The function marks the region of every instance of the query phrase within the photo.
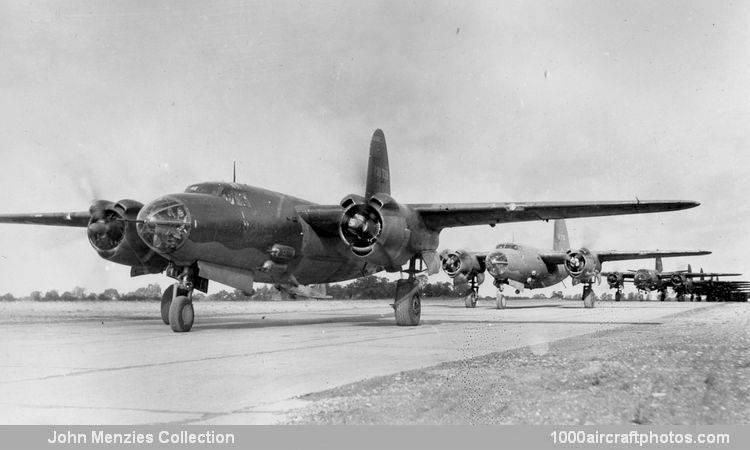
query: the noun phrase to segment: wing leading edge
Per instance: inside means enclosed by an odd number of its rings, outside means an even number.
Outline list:
[[[711,252],[703,250],[687,251],[602,251],[590,250],[590,253],[596,255],[600,262],[645,259],[660,257],[671,257],[692,256],[712,254]],[[567,258],[567,252],[546,252],[539,256],[547,263],[552,264],[561,264],[565,262]]]
[[[53,213],[18,214],[0,215],[0,223],[19,224],[26,224],[56,226],[83,227],[87,227],[90,217],[90,213],[87,211],[83,212]]]
[[[409,206],[418,212],[423,218],[428,228],[439,230],[450,227],[480,225],[493,225],[501,223],[587,217],[633,214],[673,211],[692,208],[697,206],[701,203],[690,201],[650,201],[630,202],[597,202],[593,203],[575,202],[527,202],[505,203],[467,204],[413,204]]]

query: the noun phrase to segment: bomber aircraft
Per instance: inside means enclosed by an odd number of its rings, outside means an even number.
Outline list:
[[[692,208],[700,204],[692,201],[543,202],[433,204],[402,204],[391,197],[389,163],[384,133],[378,129],[372,136],[364,196],[356,194],[346,195],[338,205],[319,205],[306,200],[248,185],[222,182],[207,182],[189,185],[184,192],[164,195],[146,204],[127,198],[116,202],[96,199],[87,211],[77,212],[0,215],[0,223],[14,223],[81,227],[86,229],[89,242],[102,258],[131,267],[131,276],[163,272],[177,281],[163,292],[161,318],[176,332],[190,331],[194,321],[192,294],[195,289],[206,292],[209,279],[251,293],[255,282],[270,283],[285,287],[344,281],[386,270],[406,274],[408,278],[397,280],[393,306],[397,325],[417,326],[421,316],[420,286],[425,276],[439,272],[438,241],[441,230],[451,227],[566,218],[661,212]],[[576,261],[589,262],[590,255],[576,255]]]
[[[600,281],[602,263],[608,261],[643,259],[655,257],[673,257],[710,254],[709,251],[600,251],[585,248],[571,249],[566,225],[564,219],[556,219],[554,223],[553,246],[552,251],[543,251],[530,246],[513,243],[502,243],[490,252],[444,251],[440,253],[443,271],[454,280],[454,286],[466,285],[469,290],[465,297],[465,306],[470,309],[476,306],[479,285],[484,281],[485,269],[494,279],[494,284],[497,289],[496,304],[498,309],[505,308],[506,304],[503,287],[509,285],[515,288],[517,294],[524,288],[535,289],[553,286],[570,276],[574,284],[583,283],[582,299],[586,308],[594,308],[595,296],[591,287],[594,281]]]
[[[703,273],[702,268],[700,273],[693,272],[689,264],[686,271],[663,271],[663,264],[661,258],[656,257],[654,269],[641,269],[622,272],[606,272],[601,274],[606,278],[609,288],[616,289],[615,300],[620,301],[622,293],[622,289],[625,281],[632,281],[636,289],[645,292],[658,291],[660,301],[666,300],[667,290],[671,286],[677,295],[677,301],[684,301],[684,295],[690,292],[692,302],[695,284],[707,284],[703,277],[710,277],[713,282],[713,277],[726,276],[739,276],[739,273]],[[700,282],[693,279],[701,277]]]

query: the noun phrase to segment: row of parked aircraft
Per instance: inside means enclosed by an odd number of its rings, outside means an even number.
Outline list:
[[[662,257],[673,257],[703,255],[711,253],[703,250],[682,251],[600,251],[583,248],[573,249],[569,244],[567,229],[564,219],[556,219],[554,225],[553,250],[543,251],[530,246],[513,243],[501,243],[489,252],[452,251],[448,250],[441,252],[442,269],[451,278],[458,289],[464,291],[465,306],[470,309],[476,306],[479,286],[485,280],[485,272],[489,273],[497,290],[496,300],[498,310],[506,307],[505,287],[514,289],[516,294],[525,289],[536,289],[554,286],[570,277],[573,284],[583,284],[582,299],[586,308],[594,307],[595,297],[591,287],[594,282],[600,283],[602,278],[606,279],[609,287],[616,290],[615,301],[620,301],[625,281],[632,282],[638,291],[647,292],[657,291],[662,301],[666,298],[667,289],[672,288],[677,295],[677,301],[684,301],[686,293],[691,296],[691,301],[697,296],[705,295],[708,299],[746,292],[750,282],[736,282],[718,281],[719,277],[742,275],[737,273],[717,273],[693,272],[689,264],[687,271],[663,272]],[[609,261],[640,259],[655,258],[655,270],[646,269],[630,270],[622,272],[602,272],[602,263]]]
[[[439,234],[444,228],[516,222],[675,211],[699,206],[696,201],[533,202],[433,204],[403,204],[391,196],[389,164],[384,132],[376,129],[371,140],[365,193],[346,195],[339,204],[321,205],[280,193],[236,183],[208,182],[190,185],[184,192],[164,195],[146,204],[127,198],[116,202],[96,199],[87,211],[0,215],[0,222],[85,228],[91,245],[103,259],[131,267],[131,276],[164,273],[176,281],[162,294],[161,317],[176,333],[189,331],[194,323],[193,290],[206,291],[210,279],[246,292],[253,292],[253,282],[271,283],[282,289],[302,295],[309,293],[308,285],[344,281],[383,271],[400,272],[407,277],[397,281],[393,306],[397,325],[414,326],[420,323],[421,311],[420,287],[424,276],[438,273],[441,265],[459,281],[471,286],[468,303],[474,302],[485,269],[496,279],[533,288],[555,284],[568,275],[583,286],[584,306],[594,307],[592,284],[601,278],[602,261],[705,254],[709,252],[596,252],[585,249],[570,250],[563,221],[557,221],[554,250],[545,252],[514,244],[506,244],[486,253],[447,252],[441,260],[438,250]]]

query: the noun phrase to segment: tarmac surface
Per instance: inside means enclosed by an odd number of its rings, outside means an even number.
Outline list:
[[[291,411],[306,405],[299,397],[359,381],[522,347],[542,348],[562,339],[633,325],[653,328],[671,320],[670,316],[690,310],[717,307],[716,303],[638,302],[598,302],[595,309],[585,309],[579,301],[509,300],[507,310],[494,310],[494,302],[480,301],[476,309],[466,309],[461,300],[423,300],[422,323],[416,327],[396,327],[389,300],[366,301],[218,302],[196,302],[196,322],[190,333],[175,333],[160,321],[157,302],[0,302],[0,424],[283,424]]]

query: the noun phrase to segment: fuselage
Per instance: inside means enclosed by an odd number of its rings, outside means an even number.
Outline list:
[[[635,272],[633,279],[634,286],[639,290],[649,291],[660,290],[667,287],[657,271],[648,269],[640,269]]]
[[[260,188],[232,183],[202,183],[188,187],[185,192],[167,195],[156,200],[143,208],[137,218],[142,221],[138,226],[139,235],[154,251],[181,266],[204,263],[243,272],[256,281],[267,283],[284,283],[290,281],[290,275],[300,284],[325,283],[345,280],[380,271],[379,267],[368,265],[350,252],[338,236],[319,236],[298,214],[295,207],[313,205],[309,201]]]
[[[562,264],[547,264],[541,257],[542,252],[537,248],[511,243],[498,244],[496,249],[489,253],[485,260],[487,270],[499,283],[519,284],[528,289],[534,289],[552,286],[564,280],[568,275]]]

